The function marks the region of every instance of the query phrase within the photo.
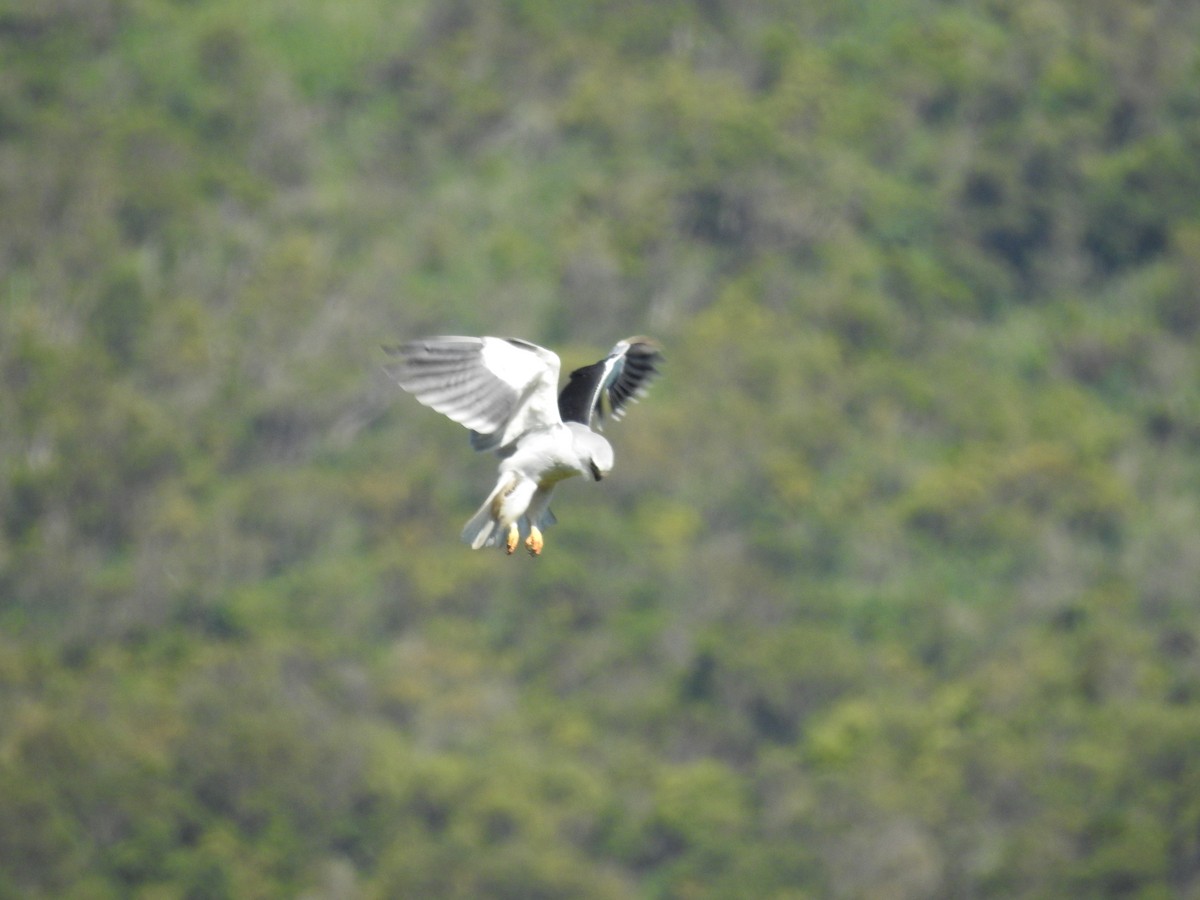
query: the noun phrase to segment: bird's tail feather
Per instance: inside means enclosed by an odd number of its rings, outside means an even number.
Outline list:
[[[465,525],[461,534],[461,540],[473,549],[479,549],[485,546],[496,546],[501,538],[498,527],[499,501],[500,496],[513,488],[515,479],[511,477],[501,477],[493,490]]]
[[[493,500],[500,489],[499,485],[465,525],[461,534],[461,540],[473,549],[496,545],[498,538],[497,523],[492,513]]]

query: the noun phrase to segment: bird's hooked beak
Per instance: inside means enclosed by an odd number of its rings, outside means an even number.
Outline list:
[[[598,482],[603,478],[603,474],[595,462],[589,460],[589,465],[594,481]]]

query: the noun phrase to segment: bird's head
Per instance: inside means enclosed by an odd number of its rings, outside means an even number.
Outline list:
[[[614,464],[614,454],[611,446],[605,438],[579,423],[568,422],[574,435],[574,442],[581,470],[591,475],[594,481],[598,481],[611,472]]]

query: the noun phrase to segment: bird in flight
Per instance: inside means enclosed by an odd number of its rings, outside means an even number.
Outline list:
[[[561,362],[555,353],[528,341],[513,338],[438,336],[383,348],[398,360],[384,367],[398,385],[422,403],[470,429],[473,449],[494,451],[500,459],[498,480],[491,493],[465,526],[460,537],[474,549],[501,544],[511,556],[523,536],[529,554],[539,556],[544,546],[543,530],[556,521],[548,506],[556,483],[579,474],[598,481],[613,468],[613,447],[592,426],[602,429],[605,416],[620,420],[628,403],[643,395],[663,356],[657,344],[647,337],[632,337],[618,342],[603,359],[574,371],[560,393],[557,389]]]

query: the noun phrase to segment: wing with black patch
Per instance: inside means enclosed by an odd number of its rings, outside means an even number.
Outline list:
[[[635,337],[618,342],[604,359],[573,371],[558,398],[559,413],[563,421],[574,421],[601,428],[606,415],[619,421],[623,416],[629,403],[638,399],[645,394],[650,380],[658,374],[657,366],[664,358],[659,346],[649,338]]]

